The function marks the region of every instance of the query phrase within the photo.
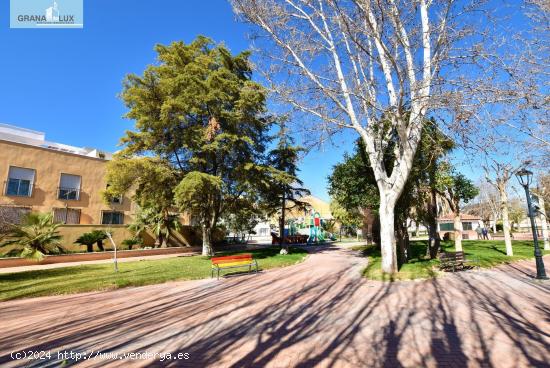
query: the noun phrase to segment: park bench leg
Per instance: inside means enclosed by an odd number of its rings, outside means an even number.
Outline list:
[[[258,274],[258,264],[256,260],[254,260],[256,270],[256,274]]]
[[[217,278],[219,281],[220,270],[218,267],[217,272]]]

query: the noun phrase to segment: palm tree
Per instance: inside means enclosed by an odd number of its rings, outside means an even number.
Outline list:
[[[82,234],[79,238],[77,238],[75,242],[76,244],[85,245],[87,246],[87,252],[93,252],[93,246],[97,241],[96,236],[90,232]]]
[[[4,241],[0,246],[14,245],[21,249],[20,256],[26,258],[41,260],[45,254],[54,252],[57,253],[64,251],[60,244],[62,237],[57,230],[60,225],[53,222],[53,218],[52,214],[46,213],[29,213],[23,219],[22,223],[18,225],[13,225],[5,237],[9,240]]]
[[[146,208],[139,208],[135,216],[134,222],[129,226],[129,230],[133,233],[135,237],[139,237],[148,230],[156,237],[155,246],[166,247],[172,230],[178,231],[181,227],[181,225],[177,215],[171,214],[168,210],[160,211],[151,207]]]
[[[103,242],[107,237],[107,235],[105,231],[99,230],[93,230],[93,231],[89,233],[93,236],[97,245],[100,250],[100,251],[104,251]]]

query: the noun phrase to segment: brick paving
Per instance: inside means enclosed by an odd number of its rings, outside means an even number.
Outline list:
[[[367,262],[350,250],[332,247],[316,250],[304,263],[251,276],[229,277],[219,281],[209,280],[178,282],[112,291],[38,298],[0,303],[2,326],[0,330],[0,366],[22,366],[30,362],[10,359],[10,351],[52,351],[52,359],[31,362],[30,366],[60,366],[56,351],[118,353],[138,353],[189,354],[189,360],[108,359],[104,356],[80,361],[68,360],[67,365],[99,367],[109,366],[230,367],[496,367],[550,367],[550,282],[533,281],[534,261],[524,261],[489,270],[463,272],[425,281],[379,282],[362,279],[359,272]],[[546,256],[545,263],[550,271],[550,259]]]

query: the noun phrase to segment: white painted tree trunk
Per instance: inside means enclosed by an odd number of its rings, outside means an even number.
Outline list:
[[[542,234],[544,243],[544,250],[550,250],[550,236],[548,226],[548,220],[545,215],[545,204],[544,199],[542,195],[538,196],[539,200],[539,204],[541,209],[540,221],[542,230]]]
[[[455,252],[459,252],[463,250],[462,245],[462,233],[463,229],[460,214],[455,212],[454,217],[454,226],[455,246]]]
[[[503,222],[503,229],[505,242],[506,252],[507,256],[513,256],[513,251],[511,237],[511,228],[509,219],[508,204],[507,193],[505,188],[499,187],[500,197],[500,203]]]
[[[396,243],[394,227],[394,203],[385,196],[381,194],[380,199],[379,215],[380,221],[380,238],[382,257],[382,271],[386,273],[393,273],[397,271],[397,264]]]
[[[214,253],[212,247],[212,238],[211,240],[212,229],[205,225],[202,225],[202,256],[210,256],[214,255]]]

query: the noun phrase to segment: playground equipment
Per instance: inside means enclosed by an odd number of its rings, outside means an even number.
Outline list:
[[[310,244],[314,242],[321,242],[325,240],[324,233],[324,232],[321,227],[321,217],[319,213],[320,212],[312,212],[310,220],[310,235],[308,239],[308,244]]]

